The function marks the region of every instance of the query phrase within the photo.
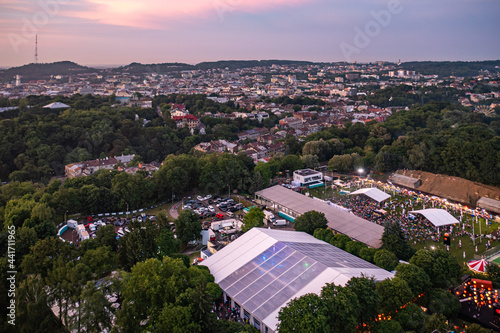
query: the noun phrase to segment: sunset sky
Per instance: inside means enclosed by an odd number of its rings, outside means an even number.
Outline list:
[[[127,64],[134,61],[144,63],[178,62],[195,63],[203,61],[251,59],[283,59],[321,61],[351,61],[366,62],[380,60],[396,61],[427,60],[483,60],[500,59],[500,1],[496,0],[192,0],[185,1],[156,0],[1,0],[0,5],[0,66],[16,66],[34,62],[35,32],[38,33],[38,46],[39,62],[50,62],[68,60],[84,65]]]

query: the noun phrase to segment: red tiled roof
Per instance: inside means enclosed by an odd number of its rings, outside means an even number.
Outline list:
[[[173,120],[177,122],[178,121],[182,121],[184,119],[190,120],[197,121],[197,118],[193,115],[189,114],[185,116],[176,116],[172,117]]]

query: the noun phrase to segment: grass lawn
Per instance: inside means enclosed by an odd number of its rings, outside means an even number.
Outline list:
[[[172,203],[170,202],[152,209],[145,210],[144,212],[148,213],[146,214],[156,215],[160,212],[162,211],[168,216],[169,216],[168,212],[170,208],[172,205]]]
[[[500,265],[500,257],[495,258],[497,259],[492,260],[493,262],[499,265]]]

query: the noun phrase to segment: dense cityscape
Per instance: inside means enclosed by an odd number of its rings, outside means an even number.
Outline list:
[[[498,1],[314,0],[194,0],[187,2],[151,0],[147,2],[78,0],[17,0],[0,3],[0,287],[0,332],[36,332],[309,333],[500,333],[500,59]]]

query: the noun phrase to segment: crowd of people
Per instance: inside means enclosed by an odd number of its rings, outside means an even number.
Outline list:
[[[344,190],[339,193],[334,192],[332,202],[348,209],[355,215],[383,226],[387,222],[395,222],[399,224],[408,241],[414,245],[418,243],[424,243],[428,245],[432,242],[440,242],[444,234],[448,233],[451,239],[467,236],[470,241],[469,246],[475,246],[474,238],[480,237],[477,221],[478,217],[486,218],[491,217],[484,211],[475,211],[457,204],[450,203],[445,199],[433,196],[429,196],[406,189],[401,189],[395,186],[387,184],[377,184],[379,189],[391,194],[391,198],[380,203],[364,195],[349,195],[348,191]],[[461,223],[458,224],[436,227],[422,215],[409,213],[413,211],[428,208],[438,208],[446,210]],[[343,185],[350,190],[360,187],[360,182],[348,182]],[[462,240],[451,245],[457,248],[462,248]],[[486,242],[486,249],[491,248],[491,242],[488,238]],[[476,247],[475,252],[478,252]]]
[[[231,306],[231,302],[229,299],[225,301],[221,300],[217,301],[219,302],[214,302],[213,305],[211,312],[216,313],[217,315],[217,319],[223,319],[235,322],[245,323],[244,322],[240,315],[241,310],[238,306],[234,307]]]

